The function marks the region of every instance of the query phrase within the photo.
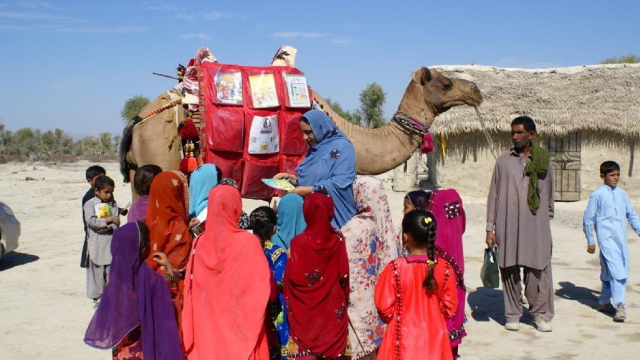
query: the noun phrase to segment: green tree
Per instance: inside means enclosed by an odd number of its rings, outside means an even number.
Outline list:
[[[112,134],[110,133],[106,132],[100,134],[98,140],[98,155],[100,156],[107,155],[111,155],[112,150],[113,146],[112,141]]]
[[[370,128],[378,128],[384,126],[385,123],[383,115],[383,107],[386,95],[380,85],[374,82],[368,85],[360,94],[360,100],[361,106],[358,112],[356,111],[355,116],[365,125]]]
[[[624,56],[616,57],[610,57],[605,59],[600,63],[603,64],[616,64],[635,63],[639,63],[640,61],[640,56],[638,56],[634,54],[629,54]]]
[[[145,106],[151,102],[148,98],[141,95],[137,95],[132,97],[126,101],[123,108],[121,112],[121,116],[124,122],[127,123],[131,122],[134,116],[138,115]]]
[[[343,109],[341,105],[336,101],[331,100],[333,99],[327,98],[326,101],[333,110],[340,116],[347,121],[355,124],[360,125],[360,123],[358,119],[354,118],[353,114],[352,113],[348,111]]]

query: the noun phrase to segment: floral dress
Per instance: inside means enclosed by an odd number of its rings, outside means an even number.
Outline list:
[[[270,309],[272,320],[276,330],[279,344],[281,348],[281,359],[285,360],[288,359],[288,351],[290,340],[289,328],[287,320],[286,307],[282,290],[285,266],[287,258],[287,254],[285,250],[279,246],[274,244],[270,241],[265,241],[264,246],[264,251],[275,280],[279,290],[277,304]]]
[[[380,346],[386,326],[379,318],[374,301],[374,292],[378,278],[387,264],[397,256],[394,230],[384,185],[374,177],[358,177],[354,183],[355,198],[359,213],[355,216],[341,229],[345,239],[349,261],[350,275],[350,301],[348,310],[351,323],[349,331],[349,337],[353,359],[360,359],[372,353]]]

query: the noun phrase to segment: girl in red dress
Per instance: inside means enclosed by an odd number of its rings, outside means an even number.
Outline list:
[[[455,313],[457,306],[457,295],[455,273],[447,261],[437,261],[435,251],[436,221],[432,213],[420,210],[414,210],[405,215],[402,224],[402,245],[407,249],[408,255],[394,260],[388,264],[381,274],[375,290],[375,302],[380,318],[388,324],[378,353],[378,360],[427,359],[453,359],[446,322]]]

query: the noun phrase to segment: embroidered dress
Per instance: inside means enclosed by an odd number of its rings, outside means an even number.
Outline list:
[[[445,319],[452,316],[457,306],[457,296],[454,272],[450,265],[444,261],[438,261],[434,270],[434,276],[438,285],[438,290],[426,292],[422,284],[428,272],[427,256],[409,256],[405,258],[398,258],[388,264],[381,275],[375,290],[375,302],[380,316],[388,325],[381,345],[378,351],[378,360],[441,360],[453,360]]]
[[[311,356],[329,358],[342,359],[347,349],[348,323],[347,307],[349,300],[349,267],[345,243],[340,233],[330,225],[334,210],[333,202],[329,196],[319,193],[312,193],[305,198],[303,209],[307,227],[303,233],[293,238],[284,276],[284,292],[291,337],[295,345],[289,352],[291,357]]]
[[[349,331],[349,336],[352,353],[352,359],[360,359],[372,353],[380,346],[386,325],[380,319],[377,313],[374,301],[374,290],[380,274],[388,262],[395,258],[397,252],[393,227],[389,205],[384,185],[374,177],[364,176],[357,178],[354,184],[355,199],[359,213],[350,220],[342,229],[345,239],[349,259],[350,277],[350,301],[348,311],[351,324]]]
[[[452,347],[457,347],[461,342],[463,337],[467,335],[463,325],[466,321],[465,310],[465,304],[466,288],[464,282],[464,267],[463,236],[466,226],[466,215],[464,209],[462,200],[455,189],[445,189],[443,190],[435,190],[431,192],[427,210],[433,213],[438,225],[438,229],[435,242],[436,246],[436,256],[448,262],[454,270],[458,296],[458,306],[452,318],[446,321],[449,332]]]

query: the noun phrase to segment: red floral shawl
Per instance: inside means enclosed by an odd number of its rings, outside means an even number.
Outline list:
[[[347,311],[349,288],[349,268],[345,243],[340,232],[331,226],[334,211],[333,201],[326,194],[312,193],[306,197],[303,206],[303,212],[307,225],[306,230],[291,240],[290,255],[287,262],[284,279],[284,293],[289,312],[288,317],[292,339],[300,347],[300,351],[329,358],[336,357],[344,354],[348,335],[348,316]]]

